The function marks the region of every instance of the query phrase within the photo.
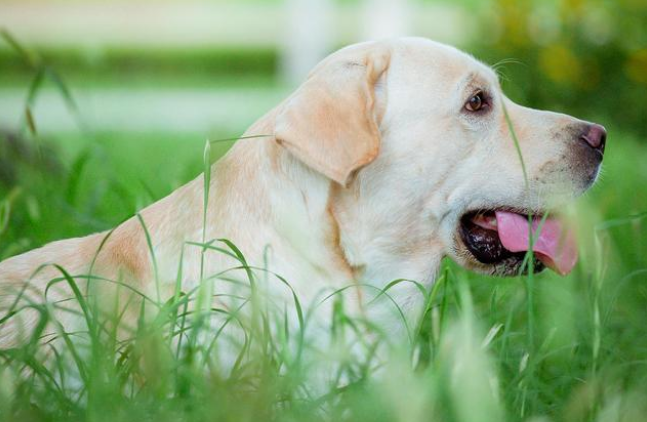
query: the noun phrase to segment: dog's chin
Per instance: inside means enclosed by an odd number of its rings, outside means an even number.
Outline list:
[[[490,229],[474,222],[476,215],[487,215],[488,211],[475,211],[466,213],[460,218],[455,232],[453,254],[456,261],[464,267],[473,271],[489,275],[504,276],[513,276],[527,274],[531,268],[534,273],[543,271],[546,265],[532,255],[532,263],[528,262],[530,256],[525,252],[511,252],[504,247],[496,230]]]

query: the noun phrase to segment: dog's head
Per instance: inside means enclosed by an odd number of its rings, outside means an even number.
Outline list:
[[[441,251],[466,267],[489,273],[512,274],[519,270],[529,243],[528,215],[533,215],[533,226],[541,225],[540,234],[534,240],[538,259],[535,269],[547,264],[562,272],[567,272],[576,258],[572,241],[556,220],[542,218],[547,212],[583,193],[596,181],[603,156],[606,134],[602,127],[561,114],[530,109],[518,105],[506,98],[492,69],[454,48],[423,39],[407,38],[393,41],[361,44],[341,50],[322,62],[283,107],[276,119],[276,139],[305,164],[341,185],[337,192],[335,211],[340,225],[342,245],[351,264],[359,267],[387,256],[411,263],[424,259],[425,252]]]

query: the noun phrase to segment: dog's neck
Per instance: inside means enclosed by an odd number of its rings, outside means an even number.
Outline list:
[[[340,244],[339,227],[331,202],[334,195],[334,183],[303,165],[271,138],[242,139],[212,169],[212,198],[209,203],[208,220],[209,231],[216,238],[226,237],[236,244],[254,265],[267,264],[270,270],[283,276],[298,289],[310,294],[320,289],[337,289],[353,283],[357,278],[357,268],[350,266]]]
[[[407,222],[399,216],[382,213],[378,218],[363,195],[360,177],[346,189],[305,166],[269,136],[265,138],[241,139],[212,169],[205,240],[228,238],[241,250],[251,266],[262,267],[285,278],[300,296],[310,299],[348,287],[349,296],[358,303],[362,297],[370,297],[396,279],[407,279],[429,285],[434,279],[442,257],[440,248],[423,240],[431,237],[408,232]],[[176,226],[174,234],[165,233],[157,237],[165,243],[158,245],[169,266],[166,271],[174,279],[177,272],[178,240],[199,242],[202,237],[203,188],[204,177],[198,178],[159,203],[170,201],[177,219],[194,222],[191,227],[175,222],[158,222],[159,229]],[[406,310],[416,311],[420,302],[418,290],[410,281],[389,290],[389,294]],[[185,249],[183,265],[187,284],[199,280],[200,256],[198,247]],[[215,273],[241,264],[223,254],[209,253],[207,267],[200,270]],[[246,135],[271,135],[273,131],[272,113],[250,128]],[[373,285],[366,293],[359,293],[358,285]]]
[[[443,255],[441,247],[430,242],[433,233],[410,233],[411,228],[401,215],[387,215],[377,218],[361,198],[361,177],[354,180],[348,188],[344,188],[305,166],[270,137],[240,140],[213,170],[214,199],[211,225],[217,229],[213,234],[221,238],[223,233],[237,243],[252,262],[260,263],[266,261],[265,251],[269,251],[271,270],[280,274],[302,291],[309,294],[326,289],[337,289],[356,284],[369,284],[380,290],[396,279],[407,279],[429,285],[433,282]],[[406,282],[391,291],[402,305],[410,304],[412,295],[417,295],[417,288],[411,283]],[[246,135],[272,134],[273,120],[271,114],[249,129]],[[380,237],[386,227],[392,235]]]

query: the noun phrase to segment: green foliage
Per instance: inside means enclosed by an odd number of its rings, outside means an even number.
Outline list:
[[[271,82],[278,67],[279,52],[270,48],[260,48],[246,47],[232,48],[216,47],[209,49],[192,49],[160,50],[124,48],[120,49],[115,48],[94,50],[65,49],[61,48],[41,49],[39,54],[43,60],[64,74],[76,86],[94,86],[101,85],[118,86],[123,84],[148,86],[162,83],[167,86],[179,86],[188,83],[210,87],[227,80],[231,83],[245,81],[246,86]],[[28,62],[16,60],[16,50],[0,48],[0,72],[3,76],[0,84],[14,86],[25,82],[25,75],[29,74],[31,67]]]
[[[157,420],[224,421],[489,421],[642,421],[647,411],[647,337],[644,323],[647,319],[647,214],[647,197],[639,188],[647,184],[647,147],[639,139],[608,124],[611,134],[601,183],[566,213],[576,220],[582,242],[581,262],[570,276],[563,278],[550,274],[503,279],[473,275],[447,261],[434,287],[420,289],[426,304],[420,325],[411,328],[412,343],[390,347],[378,328],[344,313],[342,290],[329,298],[334,304],[329,326],[336,345],[322,354],[308,343],[308,308],[294,294],[295,314],[268,311],[253,289],[268,271],[250,267],[242,253],[227,239],[206,239],[195,245],[206,253],[224,253],[236,261],[250,291],[244,302],[251,317],[217,306],[196,306],[200,312],[188,311],[196,303],[204,305],[208,275],[202,275],[200,287],[189,291],[177,283],[173,297],[164,303],[139,291],[138,323],[124,340],[116,334],[123,315],[96,307],[91,288],[85,296],[85,283],[100,283],[90,277],[72,277],[61,267],[56,282],[71,286],[85,323],[77,334],[60,332],[56,349],[35,347],[45,323],[56,320],[44,303],[25,303],[40,319],[34,340],[21,347],[0,351],[0,420],[35,422],[72,420],[105,421]],[[200,173],[210,160],[223,154],[229,143],[211,142],[205,150],[203,135],[92,133],[63,134],[40,139],[37,122],[26,123],[22,135],[4,135],[0,157],[0,257],[6,257],[53,240],[108,229]],[[366,348],[392,347],[393,357],[385,367],[375,370],[375,356],[369,352],[360,357],[349,354],[343,334],[361,327],[372,331],[378,340]],[[216,356],[230,342],[225,334],[228,326],[238,327],[246,334],[233,365],[222,365]],[[316,372],[305,363],[320,360],[329,355],[337,368],[333,381],[313,389]],[[0,315],[0,328],[28,309],[12,308]],[[273,281],[289,288],[290,281],[272,276]],[[539,103],[548,100],[537,93],[530,96]],[[32,68],[37,82],[38,67]],[[103,280],[118,285],[120,280]]]
[[[639,105],[647,95],[647,3],[640,1],[576,0],[532,1],[493,0],[480,3],[477,9],[477,42],[470,48],[480,58],[495,65],[502,76],[504,87],[510,96],[519,102],[558,111],[566,111],[584,118],[618,126],[643,136],[647,136],[647,122],[644,117],[644,108]]]
[[[546,272],[535,277],[530,296],[524,278],[502,279],[472,275],[449,263],[435,286],[427,295],[426,316],[416,334],[415,351],[404,352],[377,376],[368,364],[360,360],[346,361],[345,371],[354,374],[354,383],[340,390],[330,388],[316,396],[302,395],[313,375],[308,370],[285,360],[300,354],[305,359],[320,355],[303,344],[298,354],[285,346],[286,339],[299,334],[264,334],[262,325],[248,326],[248,338],[263,338],[273,352],[253,354],[252,362],[233,375],[206,354],[198,362],[188,340],[178,349],[173,340],[186,331],[199,338],[207,325],[185,317],[184,304],[197,299],[197,292],[179,290],[170,302],[154,305],[151,319],[142,322],[131,339],[119,343],[104,332],[82,347],[73,368],[66,367],[74,343],[59,350],[61,367],[41,367],[42,357],[33,347],[4,352],[0,411],[12,420],[164,420],[322,420],[429,420],[431,414],[444,421],[500,420],[496,413],[504,412],[506,420],[525,420],[538,414],[565,421],[622,420],[612,415],[620,412],[626,419],[640,421],[644,412],[647,371],[644,364],[647,345],[644,322],[647,318],[647,293],[645,289],[647,197],[636,193],[636,187],[647,183],[647,173],[641,164],[647,157],[647,148],[628,136],[621,136],[609,145],[602,182],[571,211],[579,222],[582,239],[582,263],[565,279]],[[65,170],[59,178],[43,175],[18,158],[15,165],[29,167],[13,186],[24,193],[4,197],[12,207],[0,247],[3,256],[58,238],[83,234],[96,229],[85,218],[100,219],[100,229],[112,227],[144,204],[160,197],[201,172],[202,139],[194,139],[191,148],[153,134],[136,142],[114,135],[98,135],[96,149],[62,149],[61,166],[71,172],[83,172],[76,188],[66,188]],[[79,391],[69,391],[54,382],[63,376],[72,387],[80,366],[86,374]],[[245,260],[228,244],[206,241],[204,247]],[[344,315],[341,306],[334,321],[347,327],[362,323]],[[110,179],[123,183],[130,197],[105,187]],[[28,221],[30,201],[36,201],[40,214]],[[88,334],[95,322],[90,302]],[[266,317],[281,327],[280,314]],[[141,187],[140,178],[149,183],[151,194]],[[37,374],[22,378],[26,366]],[[535,340],[529,343],[527,334],[532,328]],[[211,313],[233,319],[215,308]],[[69,190],[74,201],[64,202]]]

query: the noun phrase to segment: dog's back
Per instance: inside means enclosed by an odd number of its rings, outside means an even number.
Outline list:
[[[32,335],[34,328],[47,318],[46,313],[55,309],[71,307],[70,295],[71,291],[65,277],[64,272],[73,276],[87,274],[92,257],[96,251],[102,235],[96,234],[91,236],[58,241],[0,262],[0,318],[4,320],[0,336],[0,347],[10,347],[25,340]],[[50,303],[52,307],[46,308],[44,303]],[[44,330],[41,334],[48,334]]]

